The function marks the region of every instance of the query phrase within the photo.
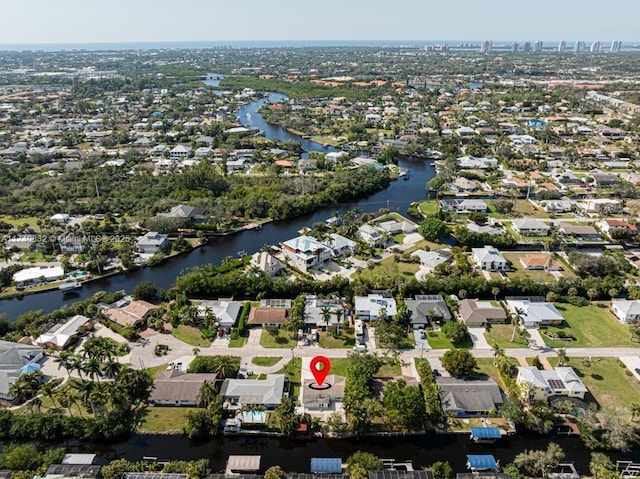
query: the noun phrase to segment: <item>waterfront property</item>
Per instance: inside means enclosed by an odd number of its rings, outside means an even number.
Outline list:
[[[475,263],[479,269],[486,271],[503,271],[507,269],[507,262],[498,249],[491,246],[485,246],[481,248],[472,248],[472,255]]]
[[[33,284],[57,281],[63,279],[65,275],[64,268],[61,266],[53,266],[51,267],[35,267],[23,269],[13,274],[13,280],[18,287],[22,287]]]
[[[144,235],[137,238],[136,243],[137,249],[141,252],[147,254],[154,254],[168,250],[170,246],[168,235],[156,232],[149,232]]]
[[[132,301],[124,307],[115,307],[106,309],[105,314],[110,320],[124,327],[131,326],[136,328],[141,327],[152,313],[158,307],[146,301],[136,300],[137,301]]]
[[[496,382],[491,377],[461,379],[463,378],[443,377],[437,377],[436,380],[439,390],[441,406],[445,414],[450,414],[456,417],[469,417],[488,416],[493,412],[498,411],[504,400],[504,395]]]
[[[301,404],[306,410],[315,411],[327,410],[335,407],[335,404],[343,400],[346,381],[345,377],[334,375],[328,375],[322,385],[330,385],[325,389],[315,388],[311,387],[317,383],[314,379],[306,379],[301,389],[300,400]]]
[[[265,273],[268,276],[272,277],[277,275],[285,269],[285,265],[272,255],[264,251],[259,251],[252,255],[250,264],[254,267]]]
[[[174,369],[162,373],[154,380],[149,399],[150,406],[196,406],[198,403],[198,396],[200,389],[205,382],[215,384],[216,378],[216,374],[204,373],[187,373]]]
[[[336,233],[331,233],[328,238],[322,243],[332,250],[334,256],[339,258],[342,257],[346,257],[354,254],[357,246],[356,242],[349,239]]]
[[[44,357],[43,349],[37,346],[28,345],[6,341],[0,341],[0,399],[11,400],[12,396],[9,393],[10,388],[18,379],[23,374],[32,370],[39,370],[40,366],[39,361]]]
[[[525,399],[532,400],[545,400],[553,396],[563,396],[572,397],[583,399],[588,390],[576,373],[572,367],[556,367],[553,371],[543,370],[539,370],[535,367],[519,367],[516,382],[519,384],[525,384],[528,386],[522,390],[529,396]]]
[[[220,394],[223,398],[225,402],[225,409],[232,410],[237,410],[245,406],[263,407],[269,410],[273,410],[281,403],[286,382],[284,374],[268,374],[265,379],[261,380],[241,379],[225,379],[220,390]]]
[[[286,258],[297,268],[305,272],[313,268],[320,266],[331,259],[332,250],[314,238],[309,236],[300,236],[282,243],[282,250]]]
[[[389,236],[387,232],[378,227],[366,224],[361,226],[360,226],[357,233],[360,240],[369,245],[375,247],[385,247],[388,241]]]
[[[221,327],[234,327],[243,303],[239,301],[221,300],[204,300],[197,306],[197,315],[201,318],[206,318],[209,314],[214,318],[216,323]]]
[[[60,350],[64,349],[76,341],[80,335],[87,331],[93,330],[93,324],[90,319],[82,315],[77,315],[68,319],[65,323],[59,324],[53,327],[45,333],[41,334],[35,341],[37,345],[45,347],[51,347]]]
[[[550,230],[550,226],[545,222],[540,220],[534,219],[517,219],[512,222],[511,225],[514,231],[521,235],[526,236],[547,236]]]

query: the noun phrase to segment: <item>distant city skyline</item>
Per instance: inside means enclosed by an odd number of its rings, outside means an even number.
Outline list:
[[[575,1],[539,0],[533,4],[517,3],[506,0],[495,0],[485,5],[469,0],[459,0],[454,4],[413,0],[391,3],[380,0],[325,0],[321,3],[289,0],[246,0],[221,4],[210,0],[187,0],[181,3],[167,0],[113,0],[107,2],[22,0],[3,4],[3,27],[0,31],[0,44],[153,42],[322,41],[470,41],[499,40],[557,42],[600,41],[604,47],[613,41],[630,42],[640,41],[636,23],[640,12],[640,3],[635,0],[616,1],[615,10],[602,10],[601,3],[594,0]]]

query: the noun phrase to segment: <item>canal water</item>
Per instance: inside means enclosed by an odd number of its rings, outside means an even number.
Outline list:
[[[113,276],[85,284],[76,296],[63,296],[61,292],[56,290],[9,300],[0,301],[0,312],[5,313],[10,320],[15,320],[19,315],[28,311],[41,309],[46,312],[50,312],[74,301],[87,298],[100,291],[112,291],[125,290],[131,293],[136,285],[145,280],[152,281],[164,289],[171,287],[176,279],[185,269],[207,263],[219,264],[226,256],[235,256],[241,251],[251,254],[259,250],[266,244],[276,244],[296,236],[299,230],[318,221],[323,221],[332,216],[334,211],[344,211],[351,208],[360,208],[366,212],[376,211],[381,208],[388,208],[393,211],[405,213],[411,202],[426,198],[425,183],[437,174],[431,161],[411,157],[400,159],[399,167],[410,169],[409,179],[395,181],[386,189],[356,201],[320,209],[313,214],[286,221],[268,223],[260,230],[245,231],[225,237],[212,239],[207,246],[195,250],[187,254],[173,258],[159,265]],[[333,148],[299,137],[278,126],[268,124],[258,110],[266,101],[278,101],[286,96],[272,93],[267,97],[252,102],[240,108],[236,114],[244,126],[261,129],[267,138],[299,142],[306,151],[329,151]]]
[[[261,455],[263,469],[280,464],[286,471],[309,472],[311,457],[340,457],[344,460],[358,450],[368,451],[382,458],[390,458],[399,461],[411,460],[416,469],[428,466],[437,461],[448,461],[456,472],[466,472],[466,454],[492,454],[502,466],[510,463],[518,453],[532,449],[545,449],[551,441],[558,443],[566,453],[566,461],[573,461],[579,473],[589,474],[590,453],[577,437],[558,436],[518,435],[503,439],[492,445],[481,445],[470,443],[467,434],[439,434],[431,433],[427,435],[386,438],[367,438],[358,440],[316,439],[309,442],[297,442],[286,439],[259,437],[221,437],[205,442],[195,442],[181,436],[151,435],[133,435],[129,440],[111,446],[69,443],[70,450],[84,452],[97,452],[101,464],[120,457],[136,461],[145,456],[157,457],[158,461],[209,459],[213,471],[223,471],[228,455]],[[622,459],[640,461],[640,450],[636,448],[627,454],[611,454],[613,460]]]

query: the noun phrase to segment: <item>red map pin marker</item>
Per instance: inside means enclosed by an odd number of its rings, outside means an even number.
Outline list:
[[[311,361],[310,365],[311,371],[315,379],[318,386],[322,386],[330,370],[331,366],[330,360],[323,356],[315,356]]]

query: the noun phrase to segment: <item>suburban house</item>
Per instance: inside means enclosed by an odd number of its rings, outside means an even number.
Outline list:
[[[252,255],[250,264],[266,274],[268,276],[272,277],[277,275],[286,268],[285,267],[284,264],[272,255],[264,251],[259,251]]]
[[[493,305],[488,301],[481,301],[469,299],[465,299],[458,302],[458,315],[463,322],[469,326],[483,326],[487,324],[498,324],[508,322],[507,314],[502,307]]]
[[[606,219],[597,222],[596,224],[602,232],[606,233],[609,237],[613,239],[612,235],[616,235],[612,232],[616,231],[625,232],[630,235],[634,235],[638,234],[638,230],[636,226],[629,223],[627,221],[615,219]]]
[[[461,169],[486,169],[495,168],[499,166],[499,162],[496,158],[488,157],[479,158],[471,156],[465,156],[456,159]]]
[[[466,228],[470,231],[474,233],[483,234],[487,234],[493,236],[498,236],[504,234],[505,230],[495,226],[485,225],[479,225],[473,222],[469,222],[471,223],[467,223]]]
[[[286,323],[291,317],[291,308],[265,307],[259,307],[257,308],[252,308],[248,316],[247,324],[251,326],[272,327],[279,327]]]
[[[450,414],[456,417],[476,417],[487,416],[494,412],[499,410],[504,400],[504,395],[495,381],[489,377],[472,379],[465,379],[450,377],[441,377],[436,377],[442,408],[445,414]]]
[[[146,320],[157,307],[157,306],[145,301],[139,300],[133,301],[123,307],[118,307],[110,308],[105,311],[106,316],[112,321],[124,327],[130,326],[137,327],[135,328],[142,326]]]
[[[547,213],[564,213],[572,211],[574,206],[574,202],[570,200],[548,200],[545,204],[544,208]]]
[[[331,233],[327,239],[323,241],[323,244],[332,250],[335,257],[345,257],[353,255],[356,251],[357,243],[345,237],[335,233]]]
[[[621,184],[620,178],[616,174],[597,173],[593,173],[589,175],[593,178],[592,186],[599,187],[609,187]]]
[[[612,313],[617,317],[620,322],[625,324],[637,322],[640,318],[640,300],[613,300],[611,306]]]
[[[487,271],[503,271],[507,269],[507,262],[498,249],[491,246],[485,246],[481,248],[472,248],[472,253],[474,261],[479,269]]]
[[[346,381],[345,377],[331,374],[326,377],[324,383],[332,387],[325,389],[318,389],[310,387],[316,384],[315,379],[305,379],[300,395],[300,404],[307,410],[326,410],[331,408],[338,402],[342,402],[344,396],[344,392]]]
[[[355,315],[359,318],[366,320],[390,319],[397,314],[397,309],[396,300],[389,294],[373,293],[366,296],[357,296],[354,298],[355,306]]]
[[[360,226],[357,233],[359,238],[364,242],[374,247],[383,247],[387,244],[388,238],[388,233],[380,228],[366,224],[361,226]]]
[[[559,271],[563,269],[561,263],[553,257],[553,254],[548,252],[541,253],[526,253],[519,258],[521,264],[525,269],[530,270]]]
[[[443,211],[454,211],[458,213],[466,213],[477,212],[486,213],[488,208],[484,200],[478,199],[440,199],[440,205]]]
[[[198,394],[202,385],[206,382],[214,384],[216,380],[216,374],[208,373],[186,373],[172,368],[171,370],[162,372],[154,381],[149,398],[149,403],[153,406],[197,406],[198,402]]]
[[[399,234],[407,234],[412,233],[417,231],[418,227],[415,223],[407,221],[402,221],[388,220],[390,221],[385,221],[378,224],[378,227],[392,235]]]
[[[214,316],[217,324],[221,327],[225,328],[234,326],[238,317],[240,310],[242,309],[243,303],[239,301],[215,300],[203,300],[197,308],[197,316],[203,318],[209,314]]]
[[[526,328],[538,328],[541,326],[556,325],[563,322],[564,318],[553,304],[553,303],[535,298],[507,298],[506,302],[508,307],[516,317],[519,311],[523,312],[520,316],[522,325]]]
[[[563,222],[559,229],[561,233],[567,237],[573,238],[578,241],[598,241],[602,240],[602,237],[598,231],[592,226],[579,226],[571,225]]]
[[[556,367],[553,371],[545,370],[539,370],[535,367],[519,367],[516,380],[517,384],[529,384],[528,388],[529,400],[545,400],[552,396],[565,396],[583,399],[588,390],[576,373],[571,367]]]
[[[64,268],[61,266],[54,266],[52,267],[33,267],[20,270],[13,274],[12,278],[18,287],[23,287],[32,284],[57,281],[63,279],[65,275]]]
[[[450,250],[443,250],[445,249],[437,250],[425,251],[421,249],[414,251],[411,255],[419,258],[421,265],[430,271],[440,264],[449,262],[452,258],[452,254]]]
[[[332,254],[332,250],[312,237],[306,236],[300,236],[282,243],[282,250],[286,258],[293,263],[294,266],[305,272],[330,260]]]
[[[23,373],[33,370],[39,370],[40,366],[39,362],[44,356],[43,349],[37,346],[28,345],[0,340],[0,399],[7,400],[11,400],[12,396],[8,393],[11,387]]]
[[[461,193],[468,193],[477,191],[479,188],[479,184],[477,181],[468,179],[463,177],[457,177],[451,184],[449,188],[451,191]]]
[[[324,316],[324,312],[330,312],[328,326],[335,325],[345,319],[345,303],[343,298],[319,298],[314,295],[308,295],[305,300],[304,315],[304,322],[306,326],[314,328],[321,327],[326,329],[327,325]]]
[[[191,152],[191,147],[188,145],[177,145],[169,151],[169,157],[173,160],[177,160],[186,158],[190,156]]]
[[[220,390],[220,396],[222,396],[225,402],[225,409],[230,410],[236,410],[240,409],[244,406],[262,406],[266,409],[273,410],[281,403],[285,386],[285,374],[268,374],[265,379],[261,380],[239,379],[225,379]]]
[[[137,249],[141,252],[147,254],[155,254],[169,249],[170,245],[168,235],[156,232],[149,232],[144,235],[137,238],[136,243]]]
[[[184,219],[190,222],[199,222],[204,221],[206,212],[204,208],[197,207],[186,205],[177,205],[172,208],[169,212],[165,213],[161,213],[157,214],[157,218]]]
[[[52,328],[38,337],[35,341],[37,345],[45,347],[52,347],[56,349],[61,350],[65,348],[77,340],[82,333],[93,329],[93,322],[88,318],[81,315],[77,315],[70,318],[64,323],[56,325]]]
[[[441,324],[451,319],[451,314],[443,297],[439,295],[416,295],[414,299],[405,299],[410,321],[414,329],[422,329],[434,322]]]
[[[87,239],[84,235],[76,233],[65,232],[58,236],[58,242],[60,249],[62,253],[77,254],[82,253],[84,249],[87,245],[86,240]]]
[[[521,235],[526,236],[547,236],[550,230],[550,226],[546,223],[542,221],[534,219],[517,219],[512,221],[511,225],[514,231]]]

